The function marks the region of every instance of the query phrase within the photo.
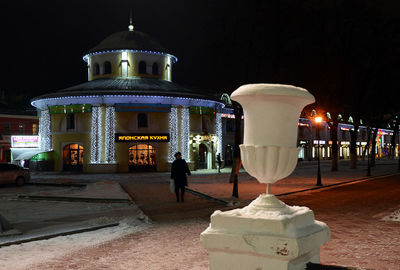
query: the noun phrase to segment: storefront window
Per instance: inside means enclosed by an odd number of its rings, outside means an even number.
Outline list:
[[[154,146],[147,144],[139,144],[133,146],[129,148],[129,162],[130,170],[143,169],[155,169],[156,163],[157,165],[156,158],[156,149]]]
[[[63,150],[63,158],[64,170],[73,171],[77,170],[78,171],[82,170],[84,160],[83,157],[84,148],[81,145],[77,144],[70,144],[66,146],[65,146]]]

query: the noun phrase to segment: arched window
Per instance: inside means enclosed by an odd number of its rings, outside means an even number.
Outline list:
[[[147,128],[148,126],[148,118],[146,113],[139,113],[137,117],[137,120],[138,128]]]
[[[93,67],[93,75],[99,75],[100,73],[100,68],[98,63],[95,63]]]
[[[152,74],[155,75],[159,75],[159,67],[158,63],[153,63],[152,70]]]
[[[148,73],[146,71],[147,68],[146,67],[146,62],[142,61],[140,61],[139,64],[139,74],[144,74]]]
[[[112,71],[111,64],[109,61],[106,61],[104,64],[104,74],[111,74]]]

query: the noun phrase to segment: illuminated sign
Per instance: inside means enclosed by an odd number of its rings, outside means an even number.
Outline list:
[[[115,104],[115,111],[120,112],[170,112],[171,110],[171,105],[161,104],[143,104],[121,103],[117,103],[119,104]]]
[[[11,136],[11,147],[16,148],[38,148],[39,146],[39,136]]]
[[[115,136],[115,141],[118,142],[169,142],[170,138],[168,133],[158,134],[126,134],[116,133]]]
[[[298,126],[302,126],[309,127],[309,124],[303,123],[298,123]]]
[[[73,104],[71,105],[60,105],[50,106],[49,109],[49,113],[52,114],[61,114],[74,113],[78,113],[91,112],[92,110],[92,105],[88,104]]]

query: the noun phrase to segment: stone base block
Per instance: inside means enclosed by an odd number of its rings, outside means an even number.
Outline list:
[[[87,165],[87,172],[90,173],[113,173],[117,172],[118,166],[119,165],[115,163],[109,164],[111,163],[90,163],[88,164]]]
[[[265,270],[269,269],[278,270],[303,270],[308,262],[318,263],[320,246],[329,240],[330,234],[329,229],[324,223],[314,220],[313,212],[306,207],[288,206],[272,195],[263,194],[248,206],[244,208],[225,212],[217,211],[212,215],[210,225],[201,235],[201,244],[209,251],[210,269],[215,270]]]

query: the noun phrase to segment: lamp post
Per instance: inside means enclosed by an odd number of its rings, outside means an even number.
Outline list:
[[[321,179],[320,162],[320,126],[322,122],[322,117],[315,117],[314,120],[316,124],[316,128],[318,144],[317,155],[318,164],[317,177],[317,186],[322,186]]]

